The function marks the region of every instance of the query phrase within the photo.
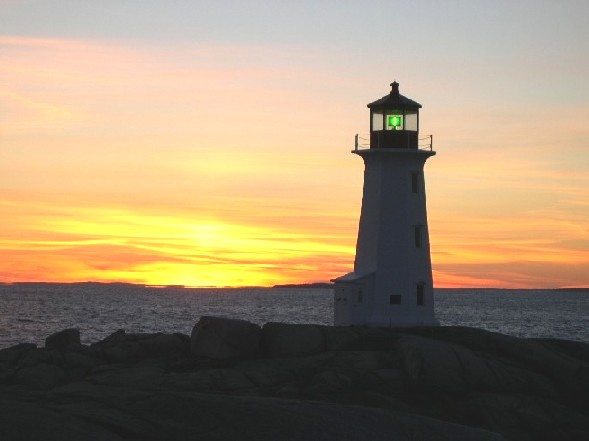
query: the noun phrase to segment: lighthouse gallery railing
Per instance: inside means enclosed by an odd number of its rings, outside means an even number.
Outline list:
[[[433,134],[418,139],[418,149],[423,150],[433,151]],[[355,134],[354,149],[356,151],[370,148],[370,142],[368,138],[363,137],[358,134]]]

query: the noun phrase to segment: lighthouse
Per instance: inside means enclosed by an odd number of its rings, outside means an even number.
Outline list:
[[[419,138],[419,114],[420,104],[400,94],[398,82],[393,82],[389,94],[369,104],[370,114],[370,136],[368,145],[361,145],[357,134],[354,153],[364,160],[364,182],[361,211],[353,272],[349,273],[334,280],[334,325],[339,326],[401,327],[438,325],[434,312],[433,286],[427,218],[424,167],[426,160],[435,154],[431,135],[426,138]]]

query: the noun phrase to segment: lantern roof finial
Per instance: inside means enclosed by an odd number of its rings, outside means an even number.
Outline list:
[[[390,94],[392,96],[399,96],[399,83],[396,81],[390,84],[391,88],[392,88]]]

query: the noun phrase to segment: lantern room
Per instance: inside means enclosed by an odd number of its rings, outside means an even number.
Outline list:
[[[370,110],[370,149],[394,148],[399,149],[418,149],[419,111],[422,106],[418,103],[404,96],[399,94],[399,85],[396,81],[391,84],[391,92],[387,95],[378,100],[371,103],[367,106]]]

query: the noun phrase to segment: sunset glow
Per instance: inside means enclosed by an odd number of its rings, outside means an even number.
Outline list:
[[[7,20],[0,39],[0,282],[39,281],[121,281],[156,285],[235,286],[327,281],[352,270],[362,191],[362,161],[351,153],[355,133],[368,134],[369,112],[365,105],[388,92],[388,84],[397,78],[403,93],[421,103],[420,135],[434,134],[435,155],[425,167],[435,287],[512,287],[516,288],[589,286],[589,132],[587,28],[581,19],[588,7],[579,1],[576,14],[548,4],[534,10],[534,29],[519,30],[519,23],[484,24],[470,43],[471,23],[486,16],[472,5],[457,14],[465,14],[450,38],[439,7],[421,13],[433,22],[393,57],[357,35],[370,28],[374,41],[386,41],[388,30],[374,31],[370,24],[385,8],[367,12],[360,2],[344,5],[332,17],[322,5],[307,16],[303,7],[273,12],[277,23],[262,31],[254,25],[262,16],[226,35],[216,31],[226,11],[188,10],[188,3],[172,1],[169,7],[126,4],[138,20],[124,20],[127,9],[107,1],[114,18],[110,28],[97,26],[101,16],[89,19],[87,30],[76,19],[85,7],[74,2],[60,1],[64,24],[39,28],[27,20],[42,1],[0,3]],[[325,18],[325,30],[308,28],[308,38],[288,30],[289,20],[318,14]],[[501,1],[495,13],[531,21],[529,12]],[[180,19],[210,14],[211,25],[194,26]],[[406,22],[397,24],[409,32],[414,28],[409,9]],[[149,17],[161,17],[158,30],[147,25]],[[338,28],[356,24],[355,37]],[[568,23],[567,28],[541,25],[553,21]],[[275,38],[252,31],[276,33]]]

